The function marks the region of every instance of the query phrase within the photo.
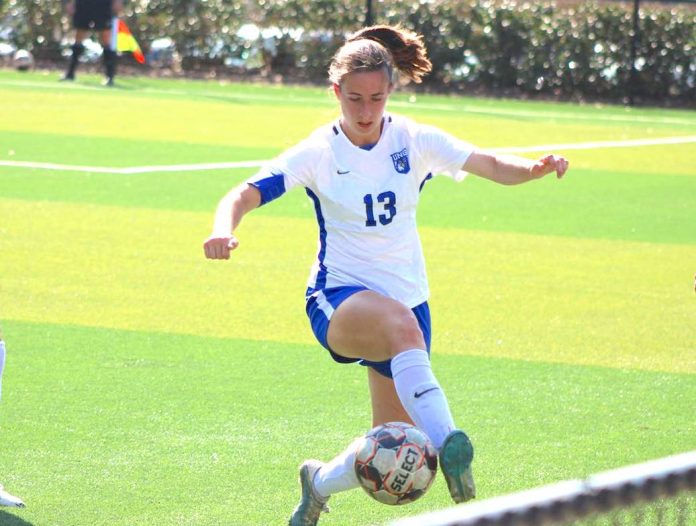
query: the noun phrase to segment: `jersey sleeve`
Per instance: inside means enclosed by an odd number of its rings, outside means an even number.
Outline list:
[[[444,174],[459,181],[467,175],[462,170],[463,165],[474,150],[474,146],[451,135],[433,126],[421,125],[415,136],[415,143],[420,156],[425,162],[428,169],[433,175]]]
[[[261,194],[261,205],[266,204],[279,197],[296,186],[309,186],[315,177],[315,168],[318,164],[318,158],[321,152],[310,141],[303,141],[267,163],[253,176],[247,180],[247,183],[257,188]]]

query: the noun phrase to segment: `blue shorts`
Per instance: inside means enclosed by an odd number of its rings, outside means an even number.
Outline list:
[[[335,361],[341,363],[351,363],[358,362],[362,365],[371,367],[385,377],[392,378],[391,369],[391,360],[376,362],[354,358],[347,358],[335,353],[329,346],[327,342],[327,334],[331,317],[335,309],[344,301],[352,295],[363,290],[369,290],[365,287],[355,286],[345,286],[318,290],[308,289],[306,299],[306,310],[315,336],[322,346],[328,350]],[[426,344],[426,351],[430,354],[431,336],[431,321],[429,307],[427,301],[411,309],[418,321]]]
[[[112,18],[113,16],[111,0],[77,0],[75,4],[75,9],[73,17],[73,25],[75,29],[87,30],[91,29],[98,30],[104,30],[111,29]]]

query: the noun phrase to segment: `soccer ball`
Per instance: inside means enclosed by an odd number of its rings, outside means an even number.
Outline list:
[[[32,68],[34,64],[34,58],[32,54],[28,50],[20,49],[15,52],[13,59],[13,63],[15,68],[20,71],[26,71]]]
[[[358,441],[355,463],[355,471],[363,489],[369,495],[380,502],[390,505],[402,505],[416,500],[426,493],[434,480],[437,470],[437,452],[428,437],[416,427],[402,422],[390,422],[374,428]]]

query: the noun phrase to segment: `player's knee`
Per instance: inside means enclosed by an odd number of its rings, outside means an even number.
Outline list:
[[[407,349],[420,348],[424,348],[425,345],[423,335],[416,317],[410,309],[405,307],[390,316],[388,334],[389,350],[392,357]]]

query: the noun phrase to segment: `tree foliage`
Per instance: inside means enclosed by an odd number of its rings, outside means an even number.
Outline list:
[[[639,96],[656,99],[670,97],[693,102],[696,96],[696,11],[691,6],[649,4],[641,9],[635,66],[632,72],[630,51],[633,28],[631,7],[623,4],[587,2],[564,8],[545,2],[524,3],[511,0],[422,0],[409,2],[374,1],[374,16],[377,23],[400,24],[423,34],[435,69],[420,89],[443,90],[493,90],[507,92],[552,94],[565,97],[622,97],[629,89]],[[224,64],[227,57],[247,57],[252,47],[264,48],[265,72],[311,82],[325,82],[327,65],[347,34],[363,26],[366,2],[359,0],[133,0],[126,4],[125,18],[146,52],[151,41],[166,36],[175,41],[185,69]],[[60,49],[68,42],[70,23],[59,0],[0,0],[0,29],[10,27],[14,45],[31,49],[37,56],[58,58]],[[241,37],[238,30],[247,23],[269,30],[256,43]]]

